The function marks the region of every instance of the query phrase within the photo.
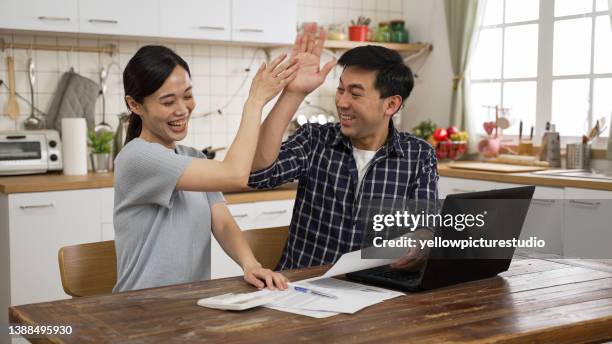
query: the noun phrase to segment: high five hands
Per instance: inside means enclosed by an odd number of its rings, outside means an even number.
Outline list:
[[[306,95],[313,91],[323,83],[329,73],[337,63],[335,59],[328,62],[320,69],[321,56],[323,49],[326,36],[326,32],[321,29],[317,38],[317,24],[313,24],[305,25],[303,33],[298,34],[291,52],[290,59],[296,59],[298,67],[297,73],[291,82],[285,87],[285,91]]]

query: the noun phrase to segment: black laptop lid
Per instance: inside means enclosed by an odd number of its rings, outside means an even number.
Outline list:
[[[535,186],[502,189],[479,192],[448,195],[444,202],[441,214],[467,214],[486,213],[484,226],[480,229],[473,229],[461,231],[439,225],[435,230],[434,240],[466,240],[472,238],[482,238],[486,240],[510,240],[519,238],[534,190]],[[495,248],[483,248],[432,247],[422,276],[421,289],[430,289],[452,284],[494,276],[499,273],[507,270],[511,262],[515,247]]]

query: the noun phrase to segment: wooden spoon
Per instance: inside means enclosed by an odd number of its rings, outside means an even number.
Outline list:
[[[7,56],[6,60],[8,72],[8,77],[9,95],[7,107],[7,112],[10,117],[15,120],[19,119],[20,111],[19,105],[17,101],[15,87],[15,76],[14,61],[12,56]]]

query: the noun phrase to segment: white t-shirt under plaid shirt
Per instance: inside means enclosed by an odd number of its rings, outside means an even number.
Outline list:
[[[342,254],[360,249],[363,231],[359,219],[360,207],[370,200],[391,199],[416,200],[438,203],[437,187],[438,175],[435,151],[427,142],[410,134],[397,131],[390,122],[388,139],[384,146],[376,152],[364,174],[362,182],[358,181],[358,172],[350,140],[340,132],[340,124],[306,124],[282,144],[277,160],[267,168],[251,173],[249,185],[257,189],[273,188],[297,179],[299,184],[287,241],[277,268],[281,270],[334,263]]]

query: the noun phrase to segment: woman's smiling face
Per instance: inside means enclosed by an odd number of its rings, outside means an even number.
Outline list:
[[[176,141],[180,141],[184,139],[187,134],[187,125],[192,112],[195,107],[195,101],[193,97],[191,79],[188,72],[182,66],[176,66],[160,88],[152,94],[144,98],[141,105],[132,100],[128,99],[132,111],[140,115],[143,123],[142,130],[140,137],[150,142],[157,142],[169,148],[174,148]]]

